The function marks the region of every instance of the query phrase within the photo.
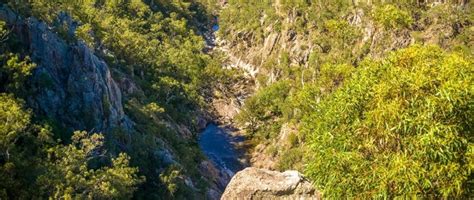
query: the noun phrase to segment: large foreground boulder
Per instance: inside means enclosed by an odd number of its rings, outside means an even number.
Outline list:
[[[232,178],[225,191],[221,199],[225,200],[232,199],[320,199],[320,194],[301,174],[296,171],[291,171],[279,172],[249,167],[239,172]]]

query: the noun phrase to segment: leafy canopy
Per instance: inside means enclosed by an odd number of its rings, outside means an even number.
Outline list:
[[[469,179],[474,166],[473,122],[474,68],[472,57],[455,53],[448,53],[435,46],[414,46],[392,53],[388,58],[381,60],[365,60],[349,80],[343,86],[318,104],[310,116],[304,117],[301,127],[309,139],[310,152],[306,155],[307,165],[306,173],[323,190],[326,197],[333,198],[351,197],[360,198],[387,198],[417,196],[436,198],[460,198],[470,194]]]
[[[73,198],[88,199],[130,199],[135,190],[135,186],[143,181],[142,178],[137,176],[138,169],[133,167],[129,167],[129,156],[121,152],[117,158],[112,159],[111,166],[106,166],[99,168],[91,168],[92,162],[105,156],[102,151],[103,140],[103,136],[99,134],[93,134],[89,136],[87,132],[81,131],[76,131],[72,137],[72,144],[66,145],[58,145],[48,150],[48,158],[45,163],[47,171],[37,179],[41,189],[45,193],[56,199],[61,198],[69,199]]]

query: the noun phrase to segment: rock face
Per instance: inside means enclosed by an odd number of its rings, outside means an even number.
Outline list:
[[[200,173],[209,180],[210,180],[212,186],[208,189],[206,198],[210,200],[215,200],[220,199],[221,196],[226,186],[229,182],[231,178],[228,173],[225,172],[220,170],[210,161],[205,160],[200,163],[199,168]]]
[[[111,76],[111,72],[104,61],[96,56],[85,44],[79,41],[75,42],[68,42],[61,38],[44,23],[32,18],[23,19],[7,8],[3,6],[0,9],[0,18],[13,25],[15,33],[20,36],[19,40],[30,53],[32,59],[37,65],[33,72],[30,85],[32,93],[27,99],[28,103],[37,113],[60,122],[62,127],[72,128],[74,130],[92,130],[96,132],[105,132],[115,127],[121,127],[128,131],[131,127],[131,122],[124,113],[122,103],[122,96],[119,88]],[[61,20],[71,29],[77,26],[66,16],[62,16]]]
[[[0,4],[0,19],[6,22],[11,27],[23,54],[30,56],[33,62],[37,65],[25,86],[30,94],[25,99],[29,107],[34,110],[35,115],[59,123],[60,128],[71,132],[75,130],[85,130],[89,132],[100,132],[114,140],[112,132],[117,128],[131,134],[130,139],[136,131],[133,122],[125,113],[122,101],[133,95],[145,95],[139,86],[133,79],[117,69],[111,69],[101,57],[101,52],[95,52],[82,42],[76,40],[74,34],[78,24],[67,13],[60,13],[54,23],[49,25],[33,17],[23,17],[10,9],[5,4]],[[173,165],[182,166],[179,157],[170,144],[157,135],[152,141],[157,144],[155,149],[147,149],[151,154],[146,158],[158,161],[150,169],[160,174],[166,167]],[[219,199],[231,177],[227,174],[220,172],[210,161],[203,161],[199,167],[200,171],[209,182],[208,190],[206,194],[208,199]],[[189,128],[172,121],[165,121],[161,122],[170,130],[175,130],[178,137],[183,140],[192,140],[192,133]],[[188,176],[184,175],[180,178],[191,191],[198,191],[195,187],[196,183]],[[197,117],[198,129],[204,129],[209,120],[209,116]],[[117,141],[112,141],[122,150],[129,150],[134,147],[127,142]],[[57,31],[58,25],[62,31]],[[65,134],[63,139],[69,139]],[[112,75],[112,71],[115,76],[115,81]]]
[[[223,194],[221,199],[225,200],[232,199],[320,199],[320,193],[312,187],[311,183],[309,182],[296,171],[286,171],[282,173],[268,170],[249,167],[239,172],[234,176]]]

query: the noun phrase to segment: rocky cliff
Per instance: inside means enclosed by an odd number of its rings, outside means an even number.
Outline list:
[[[126,130],[131,130],[132,123],[124,113],[123,109],[121,92],[113,78],[107,64],[99,58],[82,42],[69,43],[56,35],[48,25],[33,18],[24,19],[4,6],[0,10],[0,18],[13,26],[13,31],[19,36],[19,40],[30,53],[30,57],[37,65],[33,73],[30,85],[32,93],[27,100],[29,105],[40,115],[58,121],[61,126],[71,130],[93,130],[97,132],[106,132],[117,126]],[[66,17],[64,23],[68,23],[73,26],[71,19]]]
[[[249,167],[237,173],[232,179],[225,191],[221,199],[225,200],[230,199],[316,199],[320,199],[320,193],[300,174],[296,171],[286,171],[281,173],[279,172]]]
[[[185,146],[194,139],[189,127],[179,124],[168,117],[164,119],[147,118],[148,123],[174,134],[170,136],[155,135],[151,132],[143,132],[144,128],[135,119],[125,105],[128,101],[130,107],[141,112],[142,105],[135,100],[131,101],[133,95],[145,95],[138,83],[132,78],[118,69],[112,69],[96,50],[92,49],[82,41],[75,38],[75,29],[80,25],[65,13],[60,13],[53,24],[49,24],[32,17],[24,17],[2,4],[0,8],[0,20],[4,21],[11,27],[12,33],[22,49],[22,54],[29,56],[36,65],[31,77],[25,85],[28,89],[27,104],[34,111],[35,115],[52,123],[60,129],[58,134],[62,140],[68,140],[72,132],[76,130],[84,130],[91,132],[102,133],[112,145],[108,149],[110,153],[125,151],[132,157],[132,162],[140,167],[141,172],[150,173],[157,176],[151,178],[155,185],[151,190],[157,190],[165,187],[160,179],[160,175],[166,173],[168,168],[185,168],[192,171],[186,165],[183,154],[188,152],[181,152],[177,149],[176,143]],[[174,184],[193,192],[206,195],[211,199],[218,199],[230,177],[223,177],[213,164],[203,158],[193,158],[200,166],[194,166],[197,174],[203,174],[192,178],[187,172],[173,178]],[[204,128],[207,119],[203,117],[198,120],[198,128]],[[199,182],[206,182],[206,191],[196,188]],[[146,144],[141,143],[146,134],[151,135]],[[152,166],[141,166],[145,162],[151,162]],[[63,28],[68,31],[59,32]]]
[[[471,41],[472,30],[468,28],[471,24],[464,15],[469,8],[465,3],[452,4],[435,1],[428,3],[421,8],[412,10],[406,9],[399,10],[391,6],[382,6],[357,1],[347,2],[328,2],[326,6],[316,2],[299,3],[279,1],[275,1],[267,4],[230,2],[222,8],[220,19],[221,27],[216,40],[223,51],[231,55],[229,59],[236,64],[230,65],[244,70],[248,74],[255,79],[256,92],[262,92],[275,82],[290,80],[292,88],[304,88],[318,82],[322,67],[342,63],[356,67],[366,58],[380,58],[395,50],[407,47],[414,44],[438,45],[445,49],[453,49],[457,46],[465,46],[466,51],[473,51],[467,47]],[[253,166],[271,169],[278,168],[278,163],[292,147],[285,144],[289,135],[298,135],[298,127],[294,122],[300,119],[287,120],[277,117],[269,117],[253,130],[266,129],[264,134],[275,135],[271,140],[267,138],[254,148],[251,158]],[[318,88],[321,93],[329,92],[328,89]],[[342,80],[334,81],[335,86],[341,85]],[[298,115],[299,110],[295,108],[292,114]],[[274,125],[279,127],[265,128],[266,125],[270,126]],[[245,124],[252,124],[249,119]]]
[[[341,8],[337,11],[330,11],[341,21],[325,19],[323,15],[315,18],[323,21],[314,21],[310,12],[314,12],[315,8],[283,6],[284,2],[276,1],[263,8],[257,4],[255,9],[261,11],[254,13],[243,13],[248,17],[258,22],[259,28],[255,29],[236,24],[232,25],[225,24],[224,29],[220,30],[216,40],[223,50],[230,53],[234,62],[254,77],[259,74],[268,76],[267,81],[270,83],[276,81],[284,75],[276,66],[281,64],[281,58],[286,57],[289,66],[295,68],[302,66],[315,65],[311,61],[312,56],[324,57],[335,51],[346,51],[354,57],[352,61],[356,64],[362,58],[366,56],[375,57],[381,57],[390,51],[406,47],[414,43],[435,44],[449,49],[457,41],[456,37],[462,33],[470,23],[463,21],[461,17],[454,17],[453,13],[467,8],[465,4],[453,5],[436,1],[426,5],[424,12],[415,13],[410,25],[401,25],[396,27],[391,25],[381,25],[381,20],[374,16],[375,6],[356,2],[348,8]],[[226,14],[237,7],[240,3],[234,3],[224,7],[221,12]],[[223,23],[237,22],[228,19],[222,19]],[[453,14],[451,17],[444,16],[443,12]],[[344,45],[339,46],[337,39],[341,39]],[[273,58],[279,61],[273,62]]]

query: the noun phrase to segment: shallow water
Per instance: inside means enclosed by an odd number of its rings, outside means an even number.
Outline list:
[[[231,135],[224,129],[220,127],[215,124],[209,124],[206,128],[200,135],[198,142],[201,149],[205,154],[220,170],[234,174],[239,171],[244,168],[239,160],[240,153],[235,147],[235,143],[243,141],[245,139],[242,137],[235,137]]]
[[[213,25],[212,30],[214,31],[218,31],[219,30],[219,26],[220,25],[217,24]]]

